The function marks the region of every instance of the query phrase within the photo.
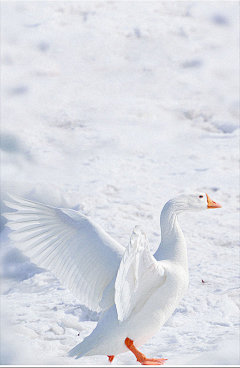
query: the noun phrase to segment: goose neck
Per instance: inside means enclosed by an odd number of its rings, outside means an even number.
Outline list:
[[[161,242],[159,247],[155,255],[157,260],[163,260],[163,259],[172,261],[182,265],[184,268],[188,268],[187,259],[187,252],[185,240],[181,229],[178,222],[178,214],[182,212],[182,209],[176,204],[170,201],[164,206],[160,217],[161,235]]]
[[[171,241],[178,237],[182,232],[178,224],[178,218],[177,220],[178,215],[181,211],[179,210],[174,206],[168,202],[164,207],[161,213],[160,219],[161,233],[161,241],[163,242]]]

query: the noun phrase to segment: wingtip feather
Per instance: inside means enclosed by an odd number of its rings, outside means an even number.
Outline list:
[[[20,200],[20,198],[8,192],[5,193],[13,200],[18,201],[19,198]]]

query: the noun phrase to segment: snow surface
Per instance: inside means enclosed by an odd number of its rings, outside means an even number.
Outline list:
[[[187,293],[172,316],[163,327],[140,351],[151,357],[163,357],[168,359],[167,365],[239,364],[239,231],[238,224],[239,196],[238,192],[239,128],[239,3],[232,1],[84,1],[40,1],[1,1],[2,92],[1,97],[1,199],[7,199],[7,192],[55,206],[77,209],[99,224],[125,247],[135,224],[142,225],[149,239],[151,248],[154,252],[160,241],[159,214],[166,201],[179,194],[198,190],[206,192],[216,201],[222,204],[222,209],[191,214],[185,213],[179,219],[187,241],[189,257],[190,285]],[[52,274],[33,265],[8,241],[8,228],[2,227],[1,236],[1,327],[1,364],[110,365],[106,356],[83,357],[79,361],[67,357],[67,352],[89,334],[96,325],[99,315],[90,311],[68,292]],[[116,357],[112,364],[137,364],[131,352]],[[6,208],[1,200],[1,212],[7,212]],[[1,217],[1,226],[6,221]]]

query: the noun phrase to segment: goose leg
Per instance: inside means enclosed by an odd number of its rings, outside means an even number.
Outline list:
[[[138,362],[139,362],[143,365],[160,365],[164,364],[167,359],[154,359],[148,358],[138,350],[136,348],[134,345],[132,340],[128,338],[126,338],[125,341],[125,343],[129,350],[133,352],[133,353],[136,357]]]
[[[109,362],[111,363],[113,361],[114,357],[114,355],[108,355]]]

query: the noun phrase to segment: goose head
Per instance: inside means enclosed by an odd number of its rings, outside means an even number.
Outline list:
[[[217,208],[221,208],[221,205],[212,200],[206,193],[196,193],[198,194],[194,194],[186,196],[185,197],[185,210],[194,211],[198,211],[208,209]]]
[[[219,208],[223,207],[222,206],[211,199],[206,193],[200,193],[202,192],[188,195],[181,195],[172,199],[165,205],[166,209],[172,211],[176,213],[179,213],[183,211],[199,211],[207,209]]]

